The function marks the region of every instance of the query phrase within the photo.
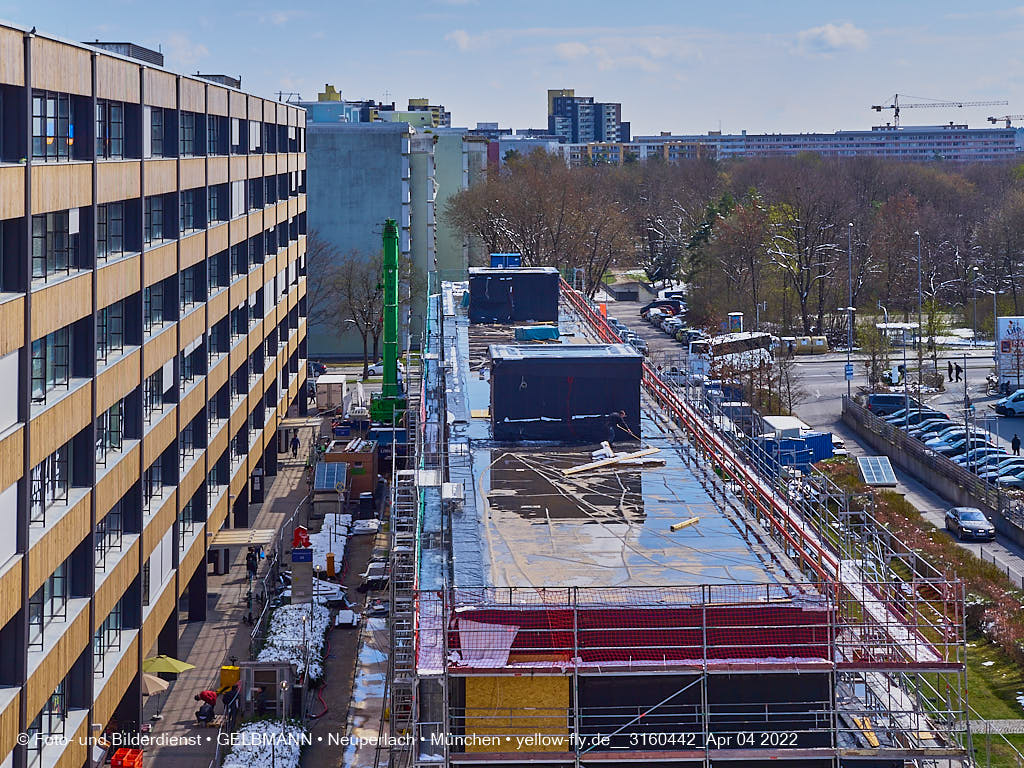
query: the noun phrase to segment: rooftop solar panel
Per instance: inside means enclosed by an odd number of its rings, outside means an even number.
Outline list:
[[[314,483],[313,491],[333,491],[338,490],[339,486],[344,487],[346,482],[347,464],[343,462],[318,462],[315,468]]]
[[[870,486],[897,486],[897,479],[888,457],[884,456],[857,457],[858,464],[863,481]]]

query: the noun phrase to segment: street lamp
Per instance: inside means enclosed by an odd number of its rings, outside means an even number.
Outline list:
[[[972,291],[974,308],[973,313],[973,326],[972,347],[976,347],[977,335],[977,281],[979,277],[979,272],[980,268],[977,265],[972,268]]]
[[[767,303],[765,300],[764,302],[760,302],[755,305],[755,331],[759,331],[760,327],[759,322],[759,315],[761,310],[767,311]]]
[[[923,363],[922,334],[923,330],[922,319],[922,285],[921,236],[920,231],[913,232],[917,238],[917,267],[918,289],[917,315],[918,315],[917,343],[918,357],[918,379],[919,383],[923,383],[922,375]]]
[[[854,308],[852,302],[852,239],[853,223],[849,221],[848,226],[848,306],[847,304],[848,317],[847,372],[852,364],[851,360],[853,340],[853,332]],[[847,398],[851,399],[851,389],[852,379],[847,373],[847,381],[848,389]]]

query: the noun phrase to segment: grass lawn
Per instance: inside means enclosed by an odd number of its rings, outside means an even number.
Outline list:
[[[967,657],[967,673],[968,701],[979,716],[991,720],[1024,718],[1024,708],[1015,699],[1024,693],[1024,671],[1017,665],[996,645],[979,636],[973,636],[968,638]],[[979,766],[986,766],[986,753],[990,752],[993,766],[1017,768],[1019,764],[1013,751],[1001,736],[991,736],[990,750],[986,750],[986,739],[983,734],[974,733],[973,741]],[[1024,734],[1005,737],[1019,750],[1024,752]]]

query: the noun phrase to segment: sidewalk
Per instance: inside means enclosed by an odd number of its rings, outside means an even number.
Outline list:
[[[194,698],[196,693],[206,688],[219,689],[220,666],[230,663],[231,658],[248,661],[251,627],[242,621],[246,611],[247,579],[245,565],[245,550],[235,554],[228,573],[222,576],[208,576],[208,612],[206,621],[188,622],[186,614],[181,618],[178,658],[195,665],[195,669],[182,673],[166,692],[153,698],[158,701],[145,703],[146,720],[157,708],[163,718],[154,722],[152,734],[182,738],[200,736],[201,743],[158,747],[147,751],[146,760],[164,768],[205,768],[215,756],[217,729],[196,727],[194,713],[198,706]],[[289,459],[280,461],[278,474],[268,485],[264,502],[257,506],[260,512],[251,523],[252,528],[278,528],[292,513],[307,493],[304,477],[305,462]],[[314,427],[300,430],[304,451],[313,441]]]

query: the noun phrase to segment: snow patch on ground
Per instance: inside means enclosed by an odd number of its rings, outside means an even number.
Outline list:
[[[234,736],[236,740],[231,752],[224,758],[222,768],[262,768],[266,766],[274,765],[278,768],[298,768],[300,759],[300,748],[308,733],[303,728],[289,723],[285,725],[283,731],[281,722],[274,720],[258,720],[243,724]]]
[[[314,569],[318,567],[322,573],[326,571],[326,555],[332,552],[335,556],[335,569],[340,572],[352,519],[350,514],[329,513],[325,515],[321,530],[316,533],[310,534],[311,547],[313,551],[313,561]]]
[[[295,665],[300,675],[306,672],[307,657],[309,662],[308,677],[314,680],[322,678],[325,635],[330,625],[330,610],[317,602],[309,604],[284,605],[276,609],[271,617],[265,645],[257,657],[260,662],[288,661]],[[307,622],[304,629],[304,618]]]

